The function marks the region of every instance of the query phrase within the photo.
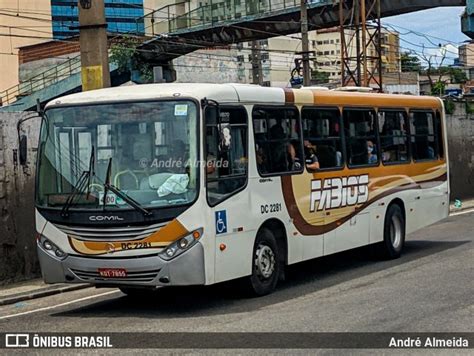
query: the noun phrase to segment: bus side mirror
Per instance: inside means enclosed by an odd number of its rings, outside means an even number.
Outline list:
[[[19,161],[20,165],[25,166],[27,163],[27,148],[28,150],[27,143],[27,137],[26,135],[22,135],[20,136],[19,145]]]

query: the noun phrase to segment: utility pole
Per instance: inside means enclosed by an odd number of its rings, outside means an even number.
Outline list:
[[[380,0],[353,0],[352,2],[340,1],[339,6],[340,33],[341,35],[341,86],[351,85],[360,86],[375,86],[379,91],[383,91],[382,74],[383,68],[382,64],[381,21],[381,13]]]
[[[255,40],[257,41],[252,41],[251,51],[252,77],[252,83],[255,84],[259,85],[263,85],[263,74],[261,56],[261,44],[259,40]]]
[[[79,16],[80,43],[81,59],[81,67],[82,89],[85,91],[107,87],[110,87],[110,74],[108,58],[107,33],[106,29],[107,25],[105,17],[105,9],[104,0],[78,0]]]
[[[302,46],[302,52],[303,74],[303,86],[310,86],[311,84],[310,62],[309,55],[309,49],[308,28],[308,24],[307,7],[306,0],[301,0],[301,6],[300,4],[301,12],[300,18],[301,22]]]

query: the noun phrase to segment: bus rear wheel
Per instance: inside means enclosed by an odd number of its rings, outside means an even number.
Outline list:
[[[384,225],[384,240],[378,244],[378,256],[384,259],[395,259],[400,257],[405,241],[405,219],[401,207],[397,204],[391,204],[387,210]]]
[[[252,273],[248,280],[249,289],[252,294],[258,296],[262,296],[270,293],[275,289],[280,275],[281,265],[280,252],[274,235],[271,230],[263,227],[258,234],[254,246],[252,258]]]

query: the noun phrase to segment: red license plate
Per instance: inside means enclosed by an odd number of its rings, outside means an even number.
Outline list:
[[[116,278],[122,278],[127,276],[127,272],[126,269],[120,268],[100,268],[99,267],[98,272],[101,277]]]

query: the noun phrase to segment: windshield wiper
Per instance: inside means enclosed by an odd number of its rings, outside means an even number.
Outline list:
[[[104,202],[103,209],[105,212],[106,204],[106,198],[109,190],[121,198],[132,207],[136,210],[141,212],[145,216],[151,215],[151,212],[144,208],[139,203],[124,192],[120,190],[116,187],[110,183],[111,170],[112,160],[112,156],[109,161],[106,173],[106,179],[104,185]]]
[[[89,197],[89,189],[91,176],[95,175],[93,166],[94,166],[95,155],[95,151],[94,146],[92,146],[91,153],[89,161],[89,166],[87,170],[83,170],[78,180],[74,186],[72,193],[68,197],[64,206],[61,212],[61,216],[67,217],[70,207],[75,204],[74,200],[79,193],[83,191],[86,186],[87,188],[87,200]]]

